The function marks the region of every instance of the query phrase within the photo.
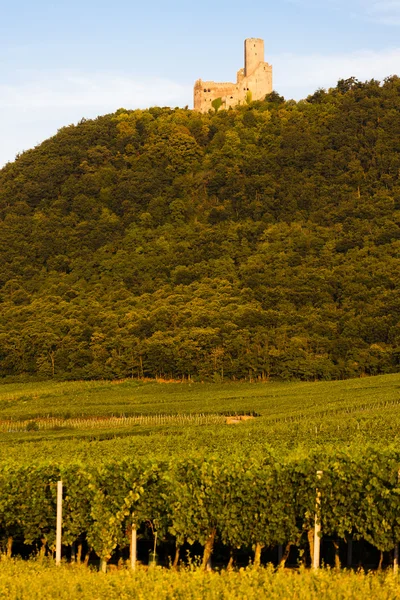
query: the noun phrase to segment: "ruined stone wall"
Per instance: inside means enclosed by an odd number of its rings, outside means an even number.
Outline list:
[[[228,107],[237,105],[238,89],[238,85],[231,83],[216,83],[212,81],[206,81],[198,80],[195,85],[194,100],[194,109],[200,112],[208,112],[212,107],[212,101],[218,98],[221,98],[223,102],[223,107]]]
[[[272,77],[272,66],[264,61],[264,41],[256,38],[245,39],[245,67],[238,71],[236,83],[218,83],[210,81],[197,80],[194,87],[194,110],[201,112],[208,112],[212,107],[212,101],[220,97],[222,101],[222,108],[229,108],[245,103],[249,92],[251,92],[252,101],[262,99],[273,90]]]

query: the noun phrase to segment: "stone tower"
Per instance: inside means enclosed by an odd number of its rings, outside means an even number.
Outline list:
[[[258,66],[260,62],[264,62],[264,40],[255,38],[245,39],[244,45],[245,59],[245,64],[244,73],[246,77],[250,76],[254,72]]]
[[[221,99],[221,108],[228,108],[246,103],[249,99],[256,100],[264,99],[267,94],[271,93],[273,89],[272,78],[272,66],[264,61],[264,40],[256,38],[250,38],[245,40],[244,45],[244,58],[245,66],[237,72],[237,79],[236,83],[218,83],[211,81],[207,81],[197,80],[194,87],[194,110],[201,112],[208,112],[212,107],[212,102],[217,99]]]

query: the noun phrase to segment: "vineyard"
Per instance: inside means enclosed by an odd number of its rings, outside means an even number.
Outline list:
[[[89,564],[116,565],[132,557],[132,538],[135,534],[135,555],[143,565],[156,561],[163,565],[183,565],[199,556],[204,568],[211,562],[221,567],[271,563],[284,566],[311,565],[314,549],[313,533],[316,517],[322,528],[322,562],[326,564],[372,568],[396,564],[395,550],[400,539],[399,375],[390,375],[331,383],[205,384],[140,382],[136,381],[9,384],[0,387],[0,530],[3,549],[8,555],[51,554],[55,551],[57,481],[63,481],[62,555],[65,559]]]
[[[132,380],[117,382],[47,382],[0,385],[0,459],[19,464],[30,464],[34,455],[36,463],[51,461],[63,465],[77,460],[86,464],[100,460],[128,459],[133,456],[153,457],[160,460],[186,455],[203,457],[212,454],[264,456],[265,452],[283,456],[299,449],[305,454],[315,448],[342,448],[352,446],[396,444],[400,440],[399,375],[389,375],[341,382],[244,384],[240,383],[213,384],[145,383]],[[251,415],[255,418],[229,425],[229,418],[235,415]]]
[[[279,459],[266,455],[263,459],[216,457],[205,459],[183,458],[160,462],[155,460],[118,460],[97,465],[70,464],[64,467],[50,465],[14,467],[3,463],[0,469],[0,524],[8,554],[12,554],[14,539],[23,540],[24,545],[37,545],[43,554],[55,548],[56,530],[56,497],[57,481],[62,480],[64,487],[62,536],[65,556],[81,556],[85,547],[88,559],[98,556],[105,571],[107,561],[124,557],[129,550],[133,531],[154,541],[154,557],[158,552],[166,566],[171,561],[178,565],[184,545],[204,546],[203,567],[207,566],[217,540],[234,562],[237,550],[247,552],[255,563],[260,564],[262,549],[281,549],[279,563],[283,566],[289,558],[292,548],[307,548],[311,559],[313,553],[310,535],[314,528],[316,505],[316,488],[321,496],[316,515],[325,536],[329,536],[335,552],[335,564],[340,563],[340,541],[364,540],[381,552],[381,563],[385,558],[383,553],[391,553],[400,540],[400,484],[399,480],[400,452],[368,449],[359,452],[313,453]]]

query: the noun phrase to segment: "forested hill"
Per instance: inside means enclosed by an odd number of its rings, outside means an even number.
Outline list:
[[[384,83],[347,80],[328,92],[320,90],[302,102],[285,101],[276,93],[242,108],[203,115],[186,109],[125,110],[61,129],[56,136],[22,155],[0,171],[0,376],[24,374],[76,378],[147,376],[210,378],[337,378],[397,371],[400,363],[399,224],[400,186],[400,77],[390,77]]]

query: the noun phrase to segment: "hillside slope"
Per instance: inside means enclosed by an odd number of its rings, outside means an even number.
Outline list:
[[[320,90],[303,102],[285,101],[276,94],[238,110],[202,115],[183,109],[125,110],[61,129],[57,135],[0,170],[0,376],[21,374],[73,378],[146,376],[255,378],[272,376],[281,378],[328,379],[397,371],[400,363],[399,286],[400,227],[400,78],[390,77],[384,83],[344,80],[328,93]]]

